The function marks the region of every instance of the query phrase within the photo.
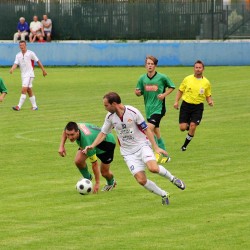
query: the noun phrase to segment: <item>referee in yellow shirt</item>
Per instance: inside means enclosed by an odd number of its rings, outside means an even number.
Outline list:
[[[197,127],[200,123],[202,118],[204,108],[204,104],[205,98],[210,107],[214,105],[211,95],[211,85],[208,79],[203,76],[204,66],[203,61],[197,60],[194,65],[194,74],[189,76],[185,77],[180,86],[176,95],[174,106],[175,110],[179,108],[179,101],[181,97],[183,100],[180,108],[179,119],[180,130],[183,131],[187,130],[188,132],[184,143],[181,148],[182,151],[186,151],[188,145],[194,136]]]

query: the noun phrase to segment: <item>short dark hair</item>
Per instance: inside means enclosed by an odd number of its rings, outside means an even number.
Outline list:
[[[145,60],[145,64],[146,64],[148,59],[152,60],[154,63],[154,65],[157,65],[158,63],[158,59],[155,57],[151,55],[148,55]]]
[[[195,67],[195,64],[202,64],[203,68],[205,68],[205,65],[204,64],[201,60],[197,60],[194,64]]]
[[[122,103],[121,102],[121,99],[119,95],[117,93],[113,92],[108,92],[110,93],[105,94],[103,98],[104,99],[106,98],[107,99],[109,104],[113,104],[111,103],[115,102],[118,104]]]
[[[79,130],[77,123],[71,121],[70,123],[69,121],[65,128],[65,130],[72,131],[72,130],[77,131]]]
[[[24,43],[26,44],[26,41],[25,40],[21,40],[20,39],[19,44]]]

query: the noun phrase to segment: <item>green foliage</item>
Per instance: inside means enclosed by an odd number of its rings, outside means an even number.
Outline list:
[[[68,121],[87,121],[101,126],[106,112],[103,107],[102,98],[105,93],[112,90],[120,93],[123,103],[136,106],[144,113],[143,99],[135,96],[133,92],[139,75],[145,72],[144,67],[58,67],[47,68],[48,76],[43,78],[40,69],[36,69],[36,78],[34,82],[34,89],[39,107],[39,111],[31,112],[28,97],[20,113],[10,109],[17,104],[20,94],[20,76],[18,69],[10,76],[8,68],[0,68],[1,77],[5,80],[9,93],[0,105],[1,122],[0,127],[1,176],[0,189],[0,249],[86,249],[90,250],[105,249],[204,249],[249,249],[249,190],[249,136],[250,132],[249,119],[249,91],[247,73],[250,67],[206,67],[205,74],[211,82],[215,104],[213,108],[205,105],[204,118],[186,152],[179,151],[186,133],[180,133],[178,126],[178,112],[173,107],[176,91],[167,98],[168,112],[161,125],[161,131],[173,160],[166,166],[172,173],[185,181],[187,189],[183,192],[161,177],[147,172],[149,178],[171,193],[170,206],[162,206],[160,198],[139,186],[129,172],[121,156],[117,146],[112,169],[118,184],[114,191],[95,195],[81,196],[75,191],[75,184],[81,176],[74,165],[74,157],[78,146],[69,142],[66,145],[67,155],[64,159],[57,154],[62,130]],[[185,76],[192,73],[192,67],[161,67],[158,71],[167,74],[175,83],[177,87]],[[101,186],[105,185],[105,179],[101,178]]]

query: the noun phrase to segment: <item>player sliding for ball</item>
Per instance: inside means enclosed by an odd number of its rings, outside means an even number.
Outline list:
[[[95,183],[93,192],[96,193],[98,192],[100,184],[100,173],[97,160],[97,156],[101,162],[100,168],[102,176],[106,179],[107,183],[103,188],[102,191],[110,191],[116,186],[116,182],[114,178],[113,174],[110,170],[110,164],[113,160],[114,152],[116,144],[115,138],[112,134],[108,134],[105,141],[101,143],[96,147],[86,153],[82,151],[86,146],[93,142],[100,131],[100,128],[92,124],[88,123],[81,123],[69,122],[66,126],[62,134],[60,146],[58,152],[62,157],[66,156],[65,143],[68,138],[72,142],[76,142],[79,146],[75,159],[75,164],[84,178],[92,180],[93,176],[89,173],[88,168],[86,161],[88,157],[92,164],[92,168],[95,178]]]
[[[90,150],[92,150],[100,144],[112,130],[114,128],[117,134],[120,146],[120,151],[129,169],[139,184],[149,191],[157,195],[162,197],[162,205],[169,205],[169,193],[159,187],[152,181],[148,179],[145,173],[146,167],[153,173],[156,173],[165,178],[166,178],[179,188],[183,190],[185,189],[185,184],[179,179],[174,176],[166,169],[162,166],[157,164],[155,156],[151,146],[151,144],[156,153],[167,155],[166,151],[158,147],[154,139],[153,133],[152,133],[139,110],[131,106],[122,104],[120,96],[114,92],[110,92],[104,96],[103,101],[104,107],[108,112],[103,125],[101,131],[92,144],[86,147],[83,151],[86,153]]]

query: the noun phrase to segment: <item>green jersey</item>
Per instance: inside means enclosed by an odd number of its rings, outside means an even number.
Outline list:
[[[166,88],[175,88],[175,86],[173,82],[164,74],[163,74],[156,72],[154,76],[150,79],[147,74],[143,74],[139,79],[136,88],[140,90],[144,98],[144,101],[147,120],[148,119],[150,118],[152,114],[158,114],[165,115],[166,112],[165,97],[164,100],[159,100],[156,96],[165,92]]]
[[[4,83],[2,78],[0,78],[0,93],[7,93],[7,89]]]
[[[91,145],[94,141],[101,130],[101,128],[89,123],[83,123],[79,122],[81,123],[77,123],[79,130],[80,134],[79,139],[76,140],[76,141],[80,148],[84,149],[87,146]],[[96,155],[101,154],[105,152],[106,151],[102,150],[96,146],[94,149],[90,150],[88,150],[87,155],[89,157],[90,157],[96,154]],[[115,138],[114,138],[113,134],[109,133],[106,137],[104,141],[111,143],[116,144]]]

